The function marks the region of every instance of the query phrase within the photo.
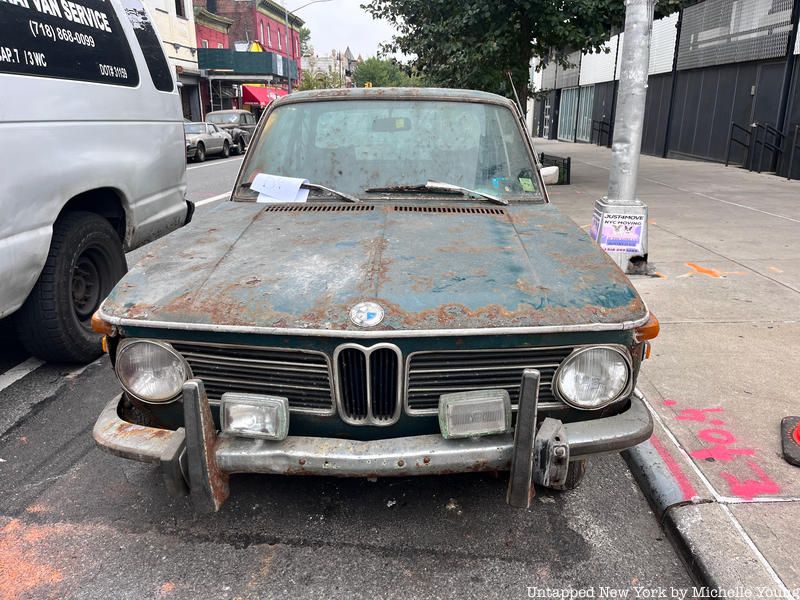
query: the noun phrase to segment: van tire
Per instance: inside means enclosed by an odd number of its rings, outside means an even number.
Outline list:
[[[228,158],[230,155],[230,146],[228,140],[224,141],[222,155],[224,158]]]
[[[198,143],[196,150],[195,159],[196,162],[204,162],[206,158],[205,148],[202,143]]]
[[[70,212],[60,217],[54,225],[49,253],[43,269],[33,289],[15,319],[21,343],[32,354],[46,361],[87,363],[101,355],[101,336],[91,330],[91,316],[127,270],[127,264],[119,236],[109,222],[99,215],[88,212]]]

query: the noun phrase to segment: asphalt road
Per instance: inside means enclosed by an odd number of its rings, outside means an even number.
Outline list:
[[[591,588],[599,598],[601,586],[631,590],[632,586],[687,588],[693,583],[654,518],[622,459],[616,455],[594,459],[582,488],[562,495],[541,490],[529,511],[512,510],[504,504],[506,477],[478,474],[371,481],[257,476],[232,477],[230,499],[218,515],[196,516],[187,502],[166,497],[156,469],[107,455],[94,447],[90,430],[102,407],[118,388],[106,358],[85,367],[43,364],[25,355],[7,322],[0,323],[0,598],[394,598],[527,598],[552,590]],[[230,189],[241,159],[231,158],[189,167],[189,197],[197,202],[219,197]],[[195,219],[212,219],[214,201],[199,206]]]

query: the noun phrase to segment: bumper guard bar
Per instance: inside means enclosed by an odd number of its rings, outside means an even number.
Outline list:
[[[169,492],[175,494],[190,492],[197,510],[217,511],[228,496],[228,475],[234,473],[378,477],[511,470],[507,500],[513,506],[527,508],[533,495],[533,481],[557,486],[565,478],[567,462],[595,454],[620,451],[648,440],[653,430],[652,418],[638,389],[630,398],[630,406],[618,415],[565,424],[555,419],[546,419],[535,431],[539,373],[533,369],[524,372],[515,434],[448,440],[437,434],[369,441],[293,436],[279,442],[235,437],[216,433],[202,381],[194,379],[183,384],[184,427],[174,431],[136,425],[121,419],[118,411],[122,396],[118,395],[109,402],[96,422],[93,433],[97,445],[103,450],[128,459],[160,465]]]

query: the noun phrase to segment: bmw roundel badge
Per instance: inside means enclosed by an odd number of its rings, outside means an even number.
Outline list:
[[[377,325],[383,320],[385,312],[383,308],[375,302],[368,301],[359,303],[353,306],[350,311],[350,318],[353,323],[360,327],[371,327]]]

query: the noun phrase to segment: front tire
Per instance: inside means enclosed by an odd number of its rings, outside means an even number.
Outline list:
[[[581,483],[585,475],[587,468],[587,459],[579,459],[569,463],[566,480],[563,486],[548,486],[548,489],[551,489],[559,491],[567,491],[576,489]]]
[[[196,150],[195,159],[196,162],[204,162],[206,158],[205,148],[203,144],[199,143]]]
[[[109,222],[97,214],[85,212],[73,212],[62,216],[55,222],[49,253],[44,267],[33,289],[15,318],[21,343],[32,354],[46,361],[87,363],[101,355],[101,336],[91,330],[91,317],[114,286],[128,269],[120,238]]]
[[[223,145],[223,147],[222,154],[223,158],[228,158],[230,155],[230,146],[228,141],[226,140]]]
[[[236,151],[238,155],[242,155],[245,153],[246,147],[244,139],[244,137],[240,136],[237,141],[236,146]]]

